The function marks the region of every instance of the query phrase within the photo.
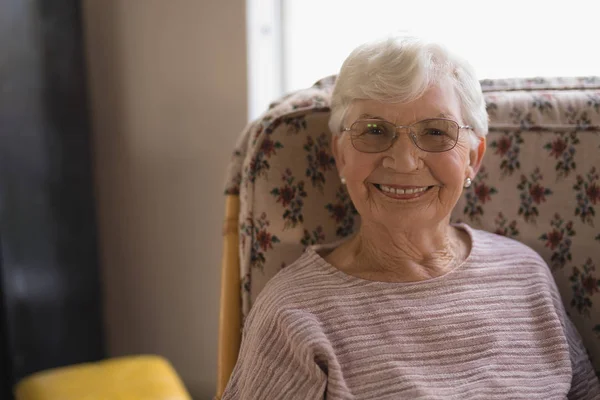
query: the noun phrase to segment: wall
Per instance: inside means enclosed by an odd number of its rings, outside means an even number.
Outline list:
[[[204,0],[84,0],[84,15],[94,138],[95,173],[108,352],[114,356],[139,353],[162,354],[173,363],[195,399],[211,398],[215,390],[218,311],[223,204],[222,187],[225,170],[234,141],[246,122],[247,99],[246,81],[245,2],[241,0],[214,1]]]
[[[100,288],[95,209],[90,151],[91,134],[88,113],[79,0],[5,0],[0,3],[0,399],[11,400],[13,384],[38,371],[83,362],[95,361],[103,357],[103,325],[99,292]]]

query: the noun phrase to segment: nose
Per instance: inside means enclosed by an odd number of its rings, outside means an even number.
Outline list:
[[[404,127],[398,129],[396,137],[391,147],[385,152],[383,162],[383,167],[393,169],[398,172],[411,172],[417,169],[421,155],[421,150],[415,145],[412,131]]]

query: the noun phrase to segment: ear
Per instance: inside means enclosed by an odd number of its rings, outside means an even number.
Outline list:
[[[469,153],[469,158],[468,177],[474,179],[479,170],[481,166],[484,155],[486,151],[486,137],[481,137],[483,138],[479,138],[479,144],[476,148],[472,148]]]
[[[344,154],[342,148],[343,134],[339,133],[333,133],[332,137],[331,148],[332,154],[335,160],[336,166],[339,174],[343,176],[342,172],[345,164]]]

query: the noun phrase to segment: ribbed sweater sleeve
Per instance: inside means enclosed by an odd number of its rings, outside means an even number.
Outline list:
[[[260,297],[252,309],[245,323],[239,357],[223,396],[221,400],[287,399],[294,400],[323,399],[328,378],[316,362],[316,357],[310,346],[306,333],[315,332],[314,322],[310,317],[297,319],[293,310],[278,308],[275,299]]]
[[[600,382],[589,359],[584,345],[580,335],[568,315],[565,309],[558,289],[547,263],[538,255],[536,255],[546,274],[550,292],[565,335],[569,350],[572,372],[571,386],[568,395],[568,400],[600,400]]]
[[[566,335],[569,347],[572,369],[572,379],[571,388],[568,395],[568,400],[596,400],[600,399],[600,383],[594,371],[582,342],[579,334],[568,317],[566,317]]]

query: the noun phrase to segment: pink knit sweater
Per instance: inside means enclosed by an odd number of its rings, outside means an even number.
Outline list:
[[[473,249],[464,263],[445,275],[425,281],[410,283],[395,283],[371,281],[345,274],[326,262],[322,256],[333,246],[316,246],[309,248],[298,260],[271,279],[254,304],[245,324],[239,358],[222,400],[239,399],[271,400],[276,399],[462,399],[600,399],[600,386],[578,334],[567,316],[551,274],[542,258],[528,247],[514,240],[461,225],[471,236]]]

